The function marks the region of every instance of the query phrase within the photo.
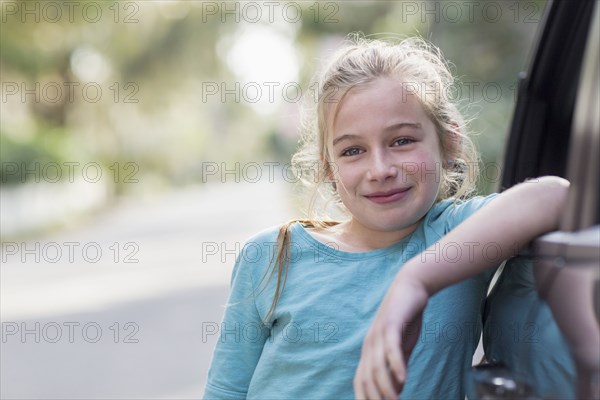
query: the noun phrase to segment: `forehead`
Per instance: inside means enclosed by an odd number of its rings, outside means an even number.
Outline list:
[[[337,106],[336,110],[330,121],[333,137],[348,133],[348,130],[363,131],[361,130],[371,131],[375,129],[381,129],[394,123],[403,122],[417,122],[425,126],[432,125],[419,100],[409,89],[411,85],[402,80],[384,77],[362,86],[355,87],[348,91]]]

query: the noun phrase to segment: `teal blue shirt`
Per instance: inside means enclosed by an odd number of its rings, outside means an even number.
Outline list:
[[[248,241],[238,256],[232,276],[230,297],[219,329],[220,336],[214,351],[205,392],[205,399],[354,399],[352,381],[360,356],[362,341],[383,297],[396,274],[410,257],[423,257],[422,252],[495,196],[491,195],[456,204],[449,199],[435,204],[412,235],[389,247],[367,252],[353,252],[339,251],[315,239],[298,223],[291,226],[291,260],[286,286],[275,312],[273,322],[266,326],[262,325],[274,298],[275,276],[261,292],[265,282],[260,283],[275,249],[278,227],[259,233]],[[424,313],[421,336],[410,358],[407,383],[401,395],[401,399],[465,399],[464,373],[470,368],[481,330],[481,309],[492,270],[440,291],[431,298]],[[428,253],[426,257],[454,259],[458,247],[450,245]]]

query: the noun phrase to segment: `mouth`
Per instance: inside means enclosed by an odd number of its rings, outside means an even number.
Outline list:
[[[395,189],[389,191],[381,192],[375,192],[364,196],[369,200],[375,203],[380,204],[384,204],[393,202],[398,201],[402,199],[407,195],[411,188],[412,187],[407,188]]]

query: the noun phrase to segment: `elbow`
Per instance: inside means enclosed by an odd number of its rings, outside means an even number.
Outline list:
[[[566,204],[570,185],[569,181],[563,178],[556,176],[544,176],[542,177],[526,181],[521,185],[526,185],[529,192],[529,198],[534,202],[533,206],[538,207],[546,212],[549,218],[552,222],[553,229],[557,229],[559,225],[559,221]]]
[[[561,177],[555,176],[544,176],[539,178],[531,180],[537,182],[550,188],[555,188],[555,190],[559,190],[564,191],[568,190],[570,183],[569,181]]]
[[[546,176],[533,180],[540,184],[535,188],[545,200],[555,204],[561,208],[565,204],[570,185],[569,181],[563,178],[556,176]]]

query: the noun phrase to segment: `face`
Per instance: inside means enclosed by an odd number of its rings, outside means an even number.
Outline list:
[[[365,86],[351,89],[339,105],[336,116],[327,116],[331,134],[328,141],[329,154],[333,162],[333,171],[338,193],[343,203],[352,215],[352,222],[370,230],[389,232],[414,228],[435,202],[439,188],[442,160],[439,139],[433,123],[427,116],[417,98],[403,90],[402,82],[389,78],[380,78]]]

